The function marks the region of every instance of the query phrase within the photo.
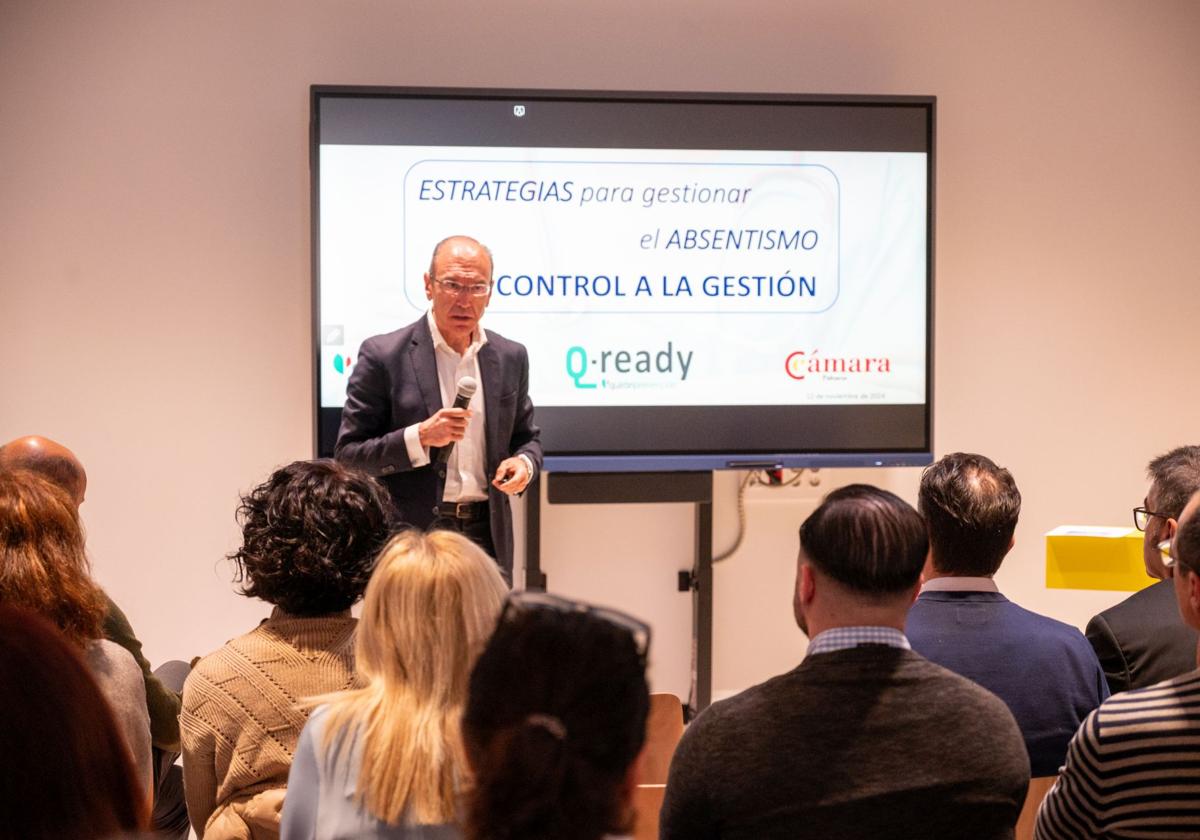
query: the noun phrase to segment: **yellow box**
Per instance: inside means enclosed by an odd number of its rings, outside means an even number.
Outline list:
[[[1157,582],[1146,574],[1143,556],[1143,534],[1131,528],[1087,526],[1059,526],[1046,534],[1046,587],[1052,588],[1129,591],[1136,591]]]

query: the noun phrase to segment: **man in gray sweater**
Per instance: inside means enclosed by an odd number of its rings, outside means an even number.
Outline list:
[[[801,527],[797,579],[792,603],[798,626],[811,638],[806,657],[797,668],[704,710],[686,731],[672,762],[661,818],[662,840],[721,838],[820,838],[928,838],[1011,838],[1029,783],[1029,764],[1021,734],[1008,708],[995,695],[912,652],[903,631],[906,614],[917,594],[928,547],[925,524],[913,508],[889,492],[865,485],[852,485],[832,492]]]

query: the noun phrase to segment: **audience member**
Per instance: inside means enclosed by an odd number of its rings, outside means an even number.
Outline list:
[[[458,838],[460,784],[469,776],[462,748],[460,723],[470,669],[493,628],[507,590],[496,563],[469,539],[451,531],[409,531],[394,538],[381,554],[367,589],[356,641],[356,665],[365,687],[332,697],[313,712],[301,735],[289,779],[281,832],[283,840],[330,840],[347,837],[398,838]]]
[[[1011,473],[981,455],[954,452],[927,468],[922,476],[917,507],[925,519],[930,541],[930,556],[925,569],[925,583],[907,618],[906,634],[915,652],[987,688],[1005,701],[1022,731],[1034,777],[1055,775],[1064,760],[1068,743],[1083,720],[1109,694],[1103,671],[1084,635],[1075,627],[1021,608],[1004,597],[992,579],[1012,545],[1022,499]]]
[[[51,622],[79,649],[110,706],[130,750],[141,788],[149,798],[152,788],[150,726],[142,674],[130,653],[101,636],[106,601],[90,576],[75,502],[59,487],[37,473],[13,468],[0,473],[0,603],[29,609]]]
[[[1147,466],[1151,484],[1142,506],[1134,509],[1134,523],[1144,534],[1143,551],[1147,574],[1160,581],[1136,593],[1094,617],[1087,626],[1086,633],[1102,664],[1112,693],[1148,686],[1187,672],[1195,666],[1195,653],[1200,635],[1180,619],[1172,583],[1168,581],[1158,548],[1159,543],[1172,538],[1186,500],[1200,488],[1200,446],[1182,446],[1156,458]]]
[[[864,484],[833,490],[800,528],[800,548],[793,604],[797,624],[811,638],[806,657],[797,668],[705,709],[685,732],[672,761],[661,820],[661,838],[719,838],[927,838],[1011,838],[1029,782],[1029,765],[1018,727],[1004,703],[987,690],[913,653],[903,632],[907,612],[917,593],[928,544],[925,524],[917,512],[893,494]]]
[[[475,774],[475,786],[468,798],[466,836],[472,840],[596,840],[610,834],[629,832],[633,822],[632,796],[637,782],[637,759],[644,741],[649,699],[645,670],[650,634],[648,626],[626,615],[538,593],[515,593],[506,604],[495,632],[472,671],[462,729],[468,758]]]
[[[185,682],[180,723],[188,811],[195,833],[203,839],[277,837],[281,806],[296,743],[308,713],[297,706],[301,698],[355,687],[351,607],[363,594],[375,556],[389,535],[390,500],[375,480],[330,461],[296,462],[279,470],[242,499],[239,511],[244,544],[231,558],[237,564],[243,594],[275,605],[268,619],[199,662]]]
[[[0,757],[0,840],[100,840],[121,832],[135,832],[144,827],[148,809],[146,792],[139,784],[128,747],[109,706],[75,646],[39,616],[7,605],[0,607]]]
[[[1071,743],[1064,769],[1040,808],[1034,836],[1042,840],[1087,837],[1190,838],[1200,836],[1200,689],[1200,669],[1195,669],[1195,650],[1192,671],[1147,688],[1135,689],[1112,696],[1086,719]],[[1163,567],[1176,596],[1176,609],[1189,627],[1200,629],[1200,491],[1185,505]]]
[[[142,652],[142,646],[125,613],[100,589],[105,605],[103,636],[129,651],[141,669],[150,723],[154,784],[154,806],[150,826],[165,836],[187,837],[188,824],[180,770],[175,763],[180,753],[178,718],[181,704],[180,691],[188,670],[186,662],[167,661],[154,671]],[[0,468],[29,470],[41,475],[65,491],[71,498],[77,510],[84,500],[88,483],[84,466],[71,450],[52,440],[38,436],[25,436],[0,446]]]
[[[180,709],[180,696],[178,688],[169,688],[153,670],[142,652],[142,645],[122,610],[101,590],[106,610],[103,623],[104,636],[129,651],[142,670],[150,719],[152,742],[156,748],[175,755],[179,752],[178,716]],[[0,468],[25,469],[38,473],[67,492],[77,508],[84,502],[88,482],[85,469],[73,452],[61,444],[41,436],[25,436],[0,446]],[[173,667],[169,670],[174,675],[178,670]]]

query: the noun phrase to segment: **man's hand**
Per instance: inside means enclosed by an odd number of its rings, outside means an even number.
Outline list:
[[[511,495],[522,492],[528,484],[531,478],[531,474],[524,458],[514,456],[506,459],[499,464],[492,484],[506,494]]]
[[[452,442],[457,442],[463,439],[472,414],[471,409],[443,408],[418,425],[418,438],[422,447],[442,447]]]

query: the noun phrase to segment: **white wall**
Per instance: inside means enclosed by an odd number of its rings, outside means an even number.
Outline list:
[[[923,94],[938,95],[936,448],[981,450],[1012,468],[1026,498],[1018,545],[999,576],[1004,589],[1027,605],[1080,624],[1116,595],[1044,590],[1041,533],[1059,523],[1125,523],[1143,494],[1145,461],[1176,444],[1199,441],[1200,394],[1187,379],[1197,347],[1200,192],[1200,3],[909,0],[905,3],[686,0],[471,3],[126,0],[98,3],[6,0],[0,11],[0,440],[37,431],[76,449],[92,476],[85,513],[96,574],[135,622],[153,659],[210,651],[264,613],[263,606],[232,596],[222,555],[236,545],[235,497],[276,465],[311,453],[307,88],[311,83]],[[684,508],[546,509],[546,561],[553,583],[654,614],[658,639],[656,682],[674,689],[686,671],[687,608],[662,580],[690,562],[691,520]],[[747,545],[717,571],[717,689],[732,690],[795,661],[803,641],[787,620],[795,530],[812,499],[760,490],[749,494]],[[732,537],[734,476],[719,476],[718,546]],[[912,497],[911,470],[879,477]],[[576,540],[582,526],[607,538]],[[822,491],[844,479],[826,471]]]

